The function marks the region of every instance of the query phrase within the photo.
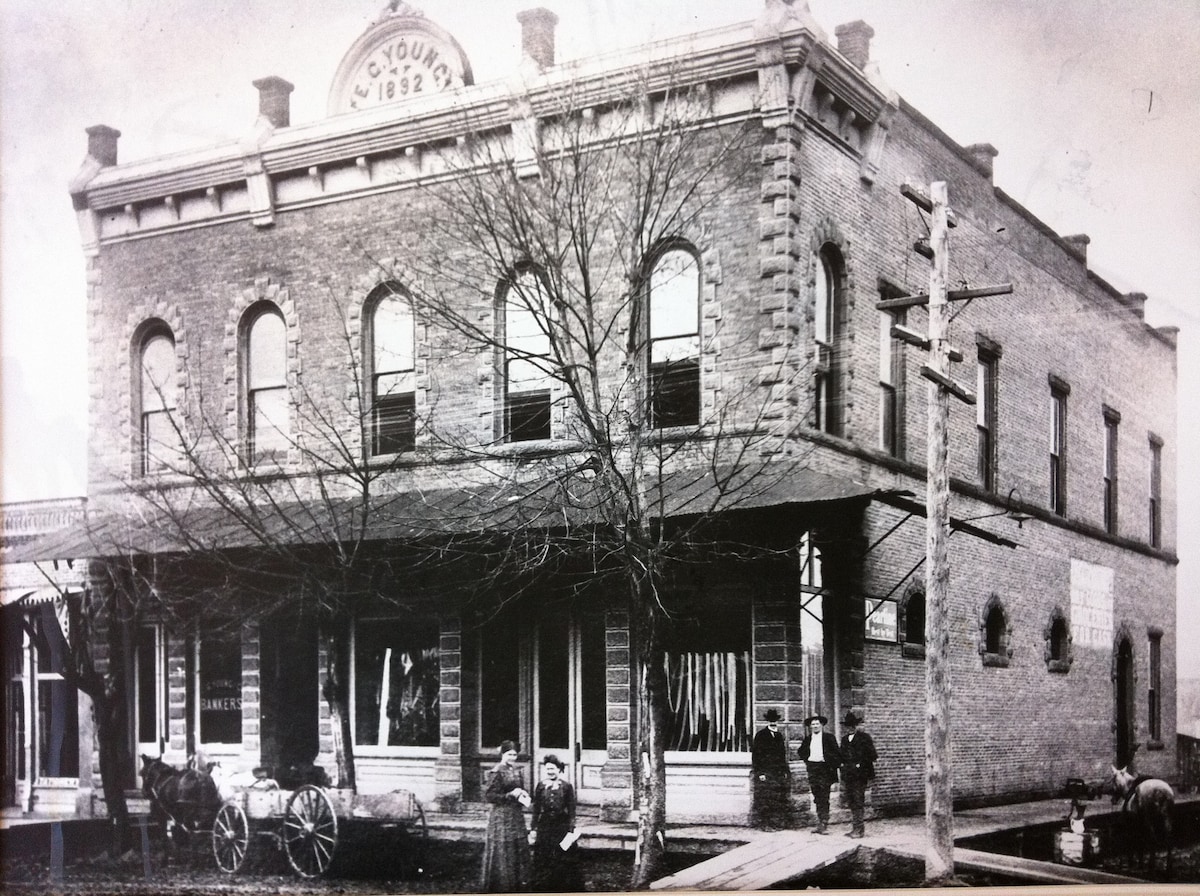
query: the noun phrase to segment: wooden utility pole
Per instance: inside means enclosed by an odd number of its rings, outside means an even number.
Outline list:
[[[950,643],[949,566],[948,541],[950,534],[948,452],[949,396],[974,405],[976,395],[955,383],[950,374],[950,363],[964,360],[962,353],[948,345],[948,302],[1012,293],[1011,284],[951,292],[947,291],[949,231],[956,223],[949,207],[946,182],[933,182],[928,193],[906,182],[900,193],[931,216],[931,229],[928,245],[920,243],[913,248],[932,262],[928,294],[882,300],[877,306],[881,311],[928,305],[929,327],[927,337],[901,326],[892,326],[891,335],[928,351],[928,359],[920,371],[928,381],[927,439],[925,673],[926,707],[925,729],[927,842],[925,860],[925,876],[927,883],[953,878],[953,837]]]
[[[952,755],[950,721],[951,680],[949,658],[949,571],[948,552],[949,522],[948,428],[949,408],[949,347],[947,343],[948,193],[945,181],[930,184],[931,214],[930,247],[932,251],[928,307],[929,369],[936,375],[927,386],[927,418],[926,649],[925,679],[926,691],[925,753],[926,757],[926,822],[928,837],[925,860],[925,879],[930,882],[953,877]]]

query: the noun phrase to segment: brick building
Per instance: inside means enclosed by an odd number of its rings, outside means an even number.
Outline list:
[[[90,127],[87,158],[71,187],[88,261],[91,409],[89,524],[39,553],[128,562],[165,609],[184,569],[211,563],[224,601],[246,588],[245,620],[210,634],[202,614],[147,612],[132,663],[162,698],[131,704],[131,745],[178,762],[197,749],[238,769],[310,761],[334,769],[337,722],[322,695],[330,661],[326,644],[281,586],[274,615],[251,612],[263,589],[253,562],[225,558],[254,549],[265,528],[314,556],[354,497],[344,480],[333,505],[313,445],[344,444],[396,511],[354,531],[390,571],[372,596],[339,607],[349,630],[349,723],[360,792],[404,787],[445,808],[474,800],[501,739],[520,740],[524,760],[558,751],[585,802],[619,815],[631,808],[636,679],[628,609],[619,591],[583,585],[570,557],[534,587],[487,577],[491,606],[471,586],[487,563],[465,552],[472,536],[523,526],[543,532],[605,524],[581,495],[606,479],[597,444],[584,438],[565,369],[544,363],[563,304],[538,319],[539,276],[578,285],[578,270],[512,246],[513,264],[473,283],[484,248],[446,234],[460,213],[447,196],[498,159],[513,185],[548,184],[570,149],[617,153],[672,120],[719,185],[644,244],[595,241],[637,274],[596,289],[613,334],[592,373],[609,409],[646,439],[661,526],[687,527],[702,503],[710,546],[736,532],[739,549],[673,570],[665,600],[682,620],[668,642],[672,741],[667,750],[669,817],[743,818],[748,806],[748,740],[768,707],[780,710],[795,750],[806,715],[862,712],[882,754],[871,801],[880,811],[916,807],[923,799],[925,355],[891,335],[895,322],[922,331],[924,308],[880,311],[879,301],[927,292],[928,263],[911,249],[927,226],[899,186],[946,180],[953,208],[952,276],[969,286],[1011,281],[1012,295],[958,303],[952,333],[978,401],[951,408],[951,647],[955,798],[970,803],[1055,793],[1066,777],[1098,778],[1116,760],[1165,777],[1175,770],[1175,331],[1145,324],[1142,294],[1121,294],[1087,268],[1087,236],[1059,236],[992,184],[993,146],[960,146],[887,88],[869,62],[870,26],[856,21],[827,36],[799,5],[770,0],[755,22],[573,64],[554,62],[554,15],[536,9],[521,16],[526,57],[508,81],[478,85],[455,39],[405,5],[386,14],[351,47],[334,80],[327,119],[292,127],[285,79],[259,80],[260,121],[243,142],[119,165],[116,129]],[[422,567],[416,558],[437,539],[463,553],[457,566]],[[601,217],[638,189],[631,183],[594,198]],[[214,494],[249,496],[248,483],[271,503],[214,507]],[[226,471],[201,483],[183,468],[199,462]],[[612,471],[635,462],[623,441]]]

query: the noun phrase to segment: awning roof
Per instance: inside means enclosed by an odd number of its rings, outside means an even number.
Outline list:
[[[162,507],[139,514],[113,512],[88,516],[82,523],[10,548],[2,559],[6,563],[225,550],[275,544],[317,544],[337,540],[406,541],[510,530],[521,527],[552,529],[595,524],[605,518],[596,479],[574,476],[421,491],[411,490],[375,498],[365,512],[361,500],[341,499],[306,503],[295,501],[264,506],[202,507],[174,513]],[[839,477],[782,463],[746,468],[706,468],[669,474],[646,488],[653,516],[669,518],[767,507],[838,502],[911,493],[881,490]]]

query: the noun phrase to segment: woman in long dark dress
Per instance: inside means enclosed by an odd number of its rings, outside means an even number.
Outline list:
[[[577,849],[574,842],[567,843],[567,849],[563,848],[564,837],[575,832],[576,797],[573,785],[560,776],[565,766],[555,754],[547,754],[543,760],[544,779],[537,784],[533,797],[530,841],[533,845],[533,889],[537,892],[579,893],[583,889],[577,866]]]
[[[529,888],[529,858],[528,837],[523,808],[532,802],[525,788],[521,770],[516,766],[517,746],[513,741],[503,741],[500,750],[500,761],[489,774],[485,798],[491,806],[486,834],[481,877],[481,889],[485,892],[520,892]]]

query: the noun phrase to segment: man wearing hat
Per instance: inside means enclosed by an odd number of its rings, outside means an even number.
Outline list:
[[[817,714],[809,717],[805,720],[806,735],[799,750],[799,758],[805,761],[808,778],[819,821],[813,833],[826,834],[828,825],[831,787],[836,782],[841,761],[838,743],[834,735],[825,731],[824,726],[829,722],[825,716]]]
[[[792,827],[791,783],[791,770],[788,762],[786,737],[779,730],[780,713],[772,707],[764,715],[765,727],[758,731],[752,741],[751,798],[750,820],[752,825],[764,830],[786,829]]]
[[[842,739],[840,748],[842,764],[842,780],[846,800],[851,810],[852,828],[846,835],[853,838],[862,838],[865,832],[864,817],[865,791],[875,774],[874,763],[878,756],[871,736],[859,728],[863,719],[852,710],[846,713],[843,722],[846,732]]]

